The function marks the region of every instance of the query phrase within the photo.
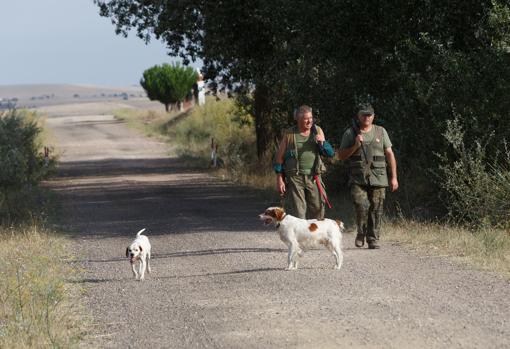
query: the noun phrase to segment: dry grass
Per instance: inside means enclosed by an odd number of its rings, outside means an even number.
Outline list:
[[[384,233],[384,239],[401,242],[420,253],[431,255],[439,255],[451,257],[457,261],[477,268],[482,270],[498,272],[510,277],[510,235],[508,231],[488,229],[472,231],[462,228],[432,223],[419,223],[411,221],[402,220],[396,223],[385,224]]]
[[[120,120],[125,121],[128,127],[138,130],[147,136],[167,141],[168,131],[167,126],[171,120],[177,116],[177,112],[166,113],[165,111],[144,110],[130,109],[122,109],[114,111],[114,117]]]
[[[82,334],[82,328],[84,321],[77,305],[72,301],[73,297],[72,293],[78,290],[65,282],[76,272],[70,266],[69,262],[70,258],[65,251],[66,240],[41,229],[37,224],[26,227],[20,227],[0,228],[0,237],[2,241],[2,247],[0,251],[0,281],[0,304],[0,348],[67,348],[77,346]]]

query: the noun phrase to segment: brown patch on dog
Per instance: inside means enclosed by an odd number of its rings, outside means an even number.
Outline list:
[[[284,210],[281,208],[275,208],[273,214],[274,212],[273,218],[274,216],[277,221],[281,221],[284,218],[285,214]]]
[[[309,228],[310,232],[313,232],[317,230],[318,228],[318,227],[315,223],[311,223],[313,224],[310,224]]]

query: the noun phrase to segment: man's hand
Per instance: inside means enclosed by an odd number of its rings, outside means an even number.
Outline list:
[[[391,178],[390,183],[390,189],[393,193],[394,192],[398,189],[399,186],[397,178]]]
[[[356,136],[355,141],[356,149],[360,147],[361,146],[363,141],[363,137],[361,133]]]
[[[283,195],[285,193],[286,189],[285,183],[282,175],[277,175],[277,190],[280,195]]]
[[[389,147],[385,149],[385,153],[388,164],[389,164],[391,176],[390,181],[390,190],[393,192],[397,190],[399,185],[398,183],[397,176],[397,166],[395,156],[393,152],[391,147]]]

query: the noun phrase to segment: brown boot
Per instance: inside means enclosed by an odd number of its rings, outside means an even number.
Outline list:
[[[358,234],[356,237],[355,242],[355,246],[359,248],[363,247],[364,245],[364,239],[365,241],[364,235]]]

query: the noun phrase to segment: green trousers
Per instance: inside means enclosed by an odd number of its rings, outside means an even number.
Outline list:
[[[383,213],[383,206],[386,188],[382,187],[360,186],[362,185],[352,184],[350,190],[355,209],[356,214],[357,234],[365,237],[367,241],[374,241],[379,240]]]
[[[288,213],[299,218],[306,219],[324,219],[325,209],[324,202],[319,192],[317,185],[314,180],[314,176],[310,175],[303,175],[297,174],[286,176],[286,182],[287,184],[285,198],[285,208]],[[322,182],[319,175],[319,180]]]

